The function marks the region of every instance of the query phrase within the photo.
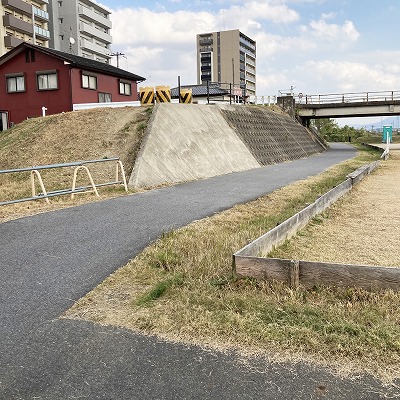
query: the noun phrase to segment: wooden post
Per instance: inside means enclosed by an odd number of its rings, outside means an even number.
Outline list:
[[[297,288],[299,285],[299,260],[291,260],[290,265],[290,286],[293,288]]]

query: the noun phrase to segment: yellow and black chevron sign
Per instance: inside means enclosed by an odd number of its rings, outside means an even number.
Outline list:
[[[145,87],[143,88],[139,88],[139,93],[140,101],[142,105],[150,104],[154,104],[154,88],[152,87]]]
[[[162,102],[166,103],[167,102],[171,102],[171,94],[170,87],[168,86],[157,86],[156,89],[156,101],[161,103]]]
[[[180,102],[183,103],[192,103],[192,90],[190,89],[181,89],[180,92]]]

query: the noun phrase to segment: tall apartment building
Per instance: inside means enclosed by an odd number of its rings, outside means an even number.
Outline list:
[[[217,32],[197,34],[197,84],[204,84],[211,82],[230,83],[235,87],[239,87],[248,95],[256,95],[256,42],[245,35],[238,30],[229,30]]]
[[[50,33],[48,29],[49,15],[47,8],[49,0],[1,0],[0,5],[0,11],[2,18],[0,25],[0,33],[1,37],[0,44],[0,55],[4,54],[12,48],[24,41],[45,47],[49,47]]]
[[[111,52],[110,47],[112,42],[112,38],[110,32],[112,25],[110,18],[110,12],[94,0],[50,0],[49,7],[49,11],[51,16],[50,27],[51,36],[50,43],[50,47],[61,51],[107,63],[109,63],[111,56]]]

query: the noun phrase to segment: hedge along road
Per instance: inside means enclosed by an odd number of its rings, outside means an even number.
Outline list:
[[[384,389],[373,378],[365,377],[358,381],[342,380],[325,370],[320,371],[304,365],[280,365],[258,360],[259,370],[249,369],[239,362],[236,355],[205,351],[197,347],[163,342],[153,337],[148,337],[112,327],[104,327],[86,322],[57,319],[63,312],[115,270],[125,264],[161,233],[258,197],[298,180],[317,174],[338,163],[356,156],[356,150],[344,144],[335,144],[327,151],[309,158],[203,180],[14,220],[0,224],[0,399],[148,399],[277,398],[309,398],[320,393],[326,382],[330,384],[330,398],[344,398],[350,393],[352,398],[378,398]]]

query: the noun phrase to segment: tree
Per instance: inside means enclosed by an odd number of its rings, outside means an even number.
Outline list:
[[[339,129],[338,125],[334,120],[327,118],[323,118],[321,119],[316,119],[312,121],[312,124],[318,131],[322,136],[328,136],[333,134],[337,134]]]

